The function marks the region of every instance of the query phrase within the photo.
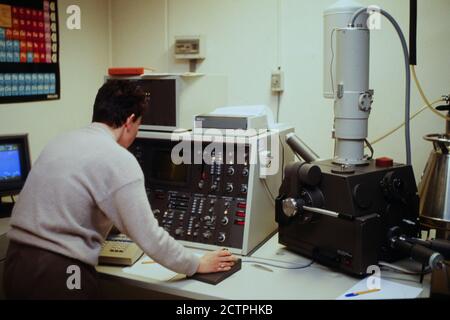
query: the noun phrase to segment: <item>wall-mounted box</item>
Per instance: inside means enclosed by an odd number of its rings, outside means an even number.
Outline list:
[[[175,36],[175,43],[174,47],[175,53],[175,59],[184,59],[193,60],[204,59],[206,58],[205,45],[205,40],[204,36]]]

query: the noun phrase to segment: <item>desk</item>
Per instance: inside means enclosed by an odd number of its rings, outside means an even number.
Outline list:
[[[0,219],[0,236],[4,234],[6,234],[9,229],[9,224],[10,218],[4,218]]]
[[[121,267],[102,266],[96,267],[103,281],[114,282],[118,285],[124,285],[147,290],[160,294],[187,299],[218,300],[333,300],[358,283],[361,279],[351,277],[331,270],[326,267],[316,264],[306,269],[294,270],[288,270],[269,267],[273,272],[266,271],[255,267],[250,263],[243,263],[241,270],[219,284],[215,286],[193,280],[185,279],[168,282],[163,282],[129,274],[123,272]],[[311,261],[289,251],[278,243],[276,234],[250,257],[257,259],[268,259],[299,264],[307,264]],[[382,272],[382,278],[413,286],[421,287],[418,276],[401,275],[389,272]],[[421,297],[429,297],[430,285],[430,276],[426,276]],[[190,249],[197,253],[202,251]]]
[[[163,282],[129,274],[122,271],[122,267],[98,266],[97,270],[100,274],[101,282],[109,287],[105,290],[115,287],[120,291],[124,287],[133,288],[135,292],[139,292],[138,296],[117,296],[122,299],[147,297],[156,298],[171,298],[211,300],[275,300],[279,299],[286,300],[333,300],[359,282],[361,280],[331,270],[316,263],[307,269],[293,270],[288,270],[269,267],[273,272],[266,271],[255,267],[250,263],[243,263],[241,270],[219,284],[214,286],[193,280],[180,280],[169,282]],[[300,264],[309,264],[309,260],[287,250],[282,245],[278,244],[278,235],[275,235],[255,252],[251,258]],[[405,284],[420,287],[417,276],[411,276],[386,272],[382,272],[383,278]],[[429,297],[430,287],[430,276],[426,276],[421,297]],[[9,219],[0,219],[0,235],[6,233],[9,227]],[[197,252],[201,250],[188,249]],[[0,299],[2,295],[0,291]]]

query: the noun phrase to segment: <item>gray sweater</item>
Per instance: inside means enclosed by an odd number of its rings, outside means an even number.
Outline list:
[[[190,275],[195,273],[199,264],[199,258],[187,250],[160,227],[151,210],[145,190],[143,173],[137,161],[132,154],[116,142],[112,133],[105,125],[94,123],[87,127],[60,136],[47,145],[33,167],[13,211],[11,222],[11,229],[8,235],[11,240],[41,248],[73,258],[94,266],[98,264],[98,259],[102,243],[113,224],[122,232],[126,234],[140,246],[145,253],[164,266],[179,273]]]

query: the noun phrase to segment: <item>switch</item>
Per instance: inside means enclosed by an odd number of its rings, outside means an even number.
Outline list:
[[[271,87],[273,92],[280,93],[284,91],[284,72],[279,69],[272,73],[271,80]]]
[[[240,217],[245,218],[246,217],[246,213],[242,211],[237,211],[236,214],[237,217]]]
[[[238,203],[237,207],[240,209],[244,209],[245,211],[246,207],[246,203],[242,202],[240,203]]]
[[[222,221],[221,219],[221,224],[224,226],[228,225],[229,221],[228,217],[223,217]]]
[[[229,193],[233,192],[234,188],[233,184],[232,183],[228,183],[226,188],[226,192]]]
[[[225,233],[221,232],[222,233],[219,233],[218,241],[221,243],[225,242],[226,238],[226,237]]]
[[[246,169],[243,169],[242,174],[245,178],[246,177],[249,175],[249,171],[248,168],[244,168]]]
[[[203,237],[208,240],[209,239],[212,237],[212,233],[211,231],[207,231],[203,233]]]

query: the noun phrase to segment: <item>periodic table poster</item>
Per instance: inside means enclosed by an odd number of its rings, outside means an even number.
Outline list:
[[[51,100],[60,99],[59,48],[59,33],[57,0],[0,0],[0,104],[9,103]]]

